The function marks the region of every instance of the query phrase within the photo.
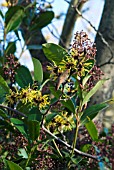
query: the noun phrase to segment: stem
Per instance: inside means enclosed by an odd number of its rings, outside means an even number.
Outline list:
[[[54,139],[53,138],[53,142],[55,146],[57,151],[59,154],[62,159],[63,157],[56,143]]]
[[[71,154],[71,159],[73,155],[75,150],[77,139],[79,127],[79,123],[77,118],[76,127],[75,134],[73,144],[73,148]],[[71,160],[69,160],[67,167],[68,165],[68,169],[70,169],[70,164]]]
[[[71,158],[73,156],[75,147],[76,145],[78,133],[79,128],[78,125],[78,120],[77,123],[76,127],[74,140],[73,145],[72,153],[71,154]]]
[[[27,167],[29,162],[31,158],[31,156],[36,148],[37,146],[38,145],[34,146],[30,149],[30,153],[29,153],[27,161],[25,165],[25,169]]]
[[[67,148],[72,149],[74,148],[66,142],[62,140],[58,137],[56,136],[43,126],[42,125],[42,129],[51,136],[55,138],[53,139],[55,139],[61,143],[62,144],[66,146]],[[91,155],[87,153],[85,153],[75,148],[74,151],[78,154],[82,156],[83,156],[97,160],[98,158],[98,156]]]
[[[17,110],[7,106],[0,104],[0,107],[4,108],[13,112],[17,113],[17,114],[22,116],[26,118],[27,118],[27,116],[21,112]]]

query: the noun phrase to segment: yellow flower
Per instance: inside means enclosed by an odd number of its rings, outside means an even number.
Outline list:
[[[53,127],[52,128],[55,130],[53,131],[57,133],[57,131],[62,131],[60,132],[65,131],[73,130],[71,129],[75,127],[75,123],[73,119],[73,115],[68,115],[68,112],[62,112],[61,114],[56,116],[48,125],[49,128]]]

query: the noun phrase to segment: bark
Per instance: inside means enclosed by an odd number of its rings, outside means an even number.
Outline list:
[[[114,0],[106,0],[105,3],[104,9],[99,28],[99,32],[101,32],[103,36],[108,43],[114,54]],[[94,104],[99,103],[105,100],[107,100],[111,98],[113,94],[114,84],[114,65],[112,64],[107,64],[101,67],[101,68],[104,73],[104,78],[109,78],[109,79],[102,88],[103,89],[100,89],[98,93],[95,95],[94,96],[91,101],[91,104]],[[98,34],[96,38],[97,53],[96,60],[98,65],[102,65],[102,63],[107,62],[112,56],[112,55],[108,47],[104,44]],[[112,61],[114,61],[113,59]]]

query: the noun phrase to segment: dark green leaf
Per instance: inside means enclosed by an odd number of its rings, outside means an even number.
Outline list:
[[[0,120],[0,129],[5,129],[9,130],[9,131],[14,133],[15,131],[13,127],[8,121],[1,119]]]
[[[4,118],[2,119],[7,119],[8,117],[8,116],[5,111],[4,112],[1,108],[0,110],[0,117]]]
[[[6,94],[9,93],[9,88],[6,82],[0,74],[0,102],[1,104],[4,100]]]
[[[20,6],[13,6],[11,7],[10,7],[6,13],[5,18],[5,30],[6,34],[11,31],[14,30],[18,29],[18,28],[20,25],[22,21],[24,14],[24,8]]]
[[[33,63],[34,67],[34,78],[36,82],[37,80],[40,84],[43,80],[43,71],[42,66],[39,60],[35,58],[32,58]]]
[[[16,50],[16,44],[15,43],[17,42],[9,42],[7,47],[5,51],[6,55],[14,54]]]
[[[54,18],[54,14],[53,11],[46,11],[42,13],[41,13],[37,16],[36,17],[32,22],[35,24],[32,24],[30,30],[34,31],[35,30],[40,29],[46,26],[50,23],[51,23],[52,19]]]
[[[45,55],[50,61],[54,61],[58,66],[59,64],[63,58],[67,55],[68,55],[67,51],[65,49],[58,45],[51,43],[47,43],[42,45],[43,47],[43,51]]]
[[[50,89],[51,93],[58,99],[60,97],[61,93],[61,91],[60,90],[56,91],[55,89],[56,88],[51,86]]]
[[[52,122],[53,118],[58,114],[56,113],[51,113],[47,115],[46,117],[46,121],[47,125],[51,120]]]
[[[89,101],[90,98],[99,90],[106,80],[101,80],[90,90],[92,91],[88,92],[83,101],[82,106]]]
[[[85,124],[85,126],[88,131],[88,132],[90,135],[92,139],[92,140],[96,141],[94,140],[98,140],[98,132],[94,123],[90,120],[89,122]]]
[[[34,120],[30,121],[28,121],[28,127],[30,139],[33,141],[37,139],[40,133],[40,125],[38,121]]]
[[[61,101],[61,103],[73,113],[75,114],[75,108],[73,103],[71,99],[65,101]]]
[[[31,76],[30,72],[27,67],[23,66],[20,66],[17,71],[17,73],[15,77],[16,81],[21,88],[27,87],[32,84],[33,84],[32,76]]]
[[[0,11],[0,15],[4,20],[4,16],[1,10]]]
[[[19,165],[11,161],[6,160],[6,161],[8,165],[10,170],[23,170]]]
[[[88,116],[92,121],[92,119],[96,117],[96,116],[99,112],[100,111],[107,108],[108,106],[108,104],[104,103],[100,103],[102,104],[98,104],[91,106],[85,110],[81,118],[81,123],[84,124],[88,122]]]
[[[26,128],[24,122],[20,120],[15,118],[11,118],[10,120],[14,125],[24,136],[25,137],[27,138],[28,136],[26,132]]]
[[[23,105],[22,101],[21,103],[20,101],[17,105],[16,109],[21,112],[25,114],[28,114],[29,113],[31,109],[31,105],[29,104],[28,103]]]
[[[38,110],[38,107],[33,107],[30,111],[28,115],[28,120],[36,120],[40,122],[41,122],[42,116],[41,112]]]

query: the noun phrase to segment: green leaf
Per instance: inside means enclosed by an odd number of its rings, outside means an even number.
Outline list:
[[[88,116],[92,121],[92,119],[96,117],[96,116],[99,112],[100,111],[107,108],[108,106],[108,104],[104,103],[100,103],[102,104],[98,104],[91,106],[85,110],[82,116],[80,121],[81,121],[82,124],[84,124],[88,122]]]
[[[73,103],[71,99],[65,101],[61,101],[62,104],[72,112],[75,114],[75,108]]]
[[[7,119],[8,117],[8,116],[4,110],[0,109],[0,117],[4,118],[2,119]]]
[[[9,131],[14,133],[15,132],[14,128],[8,121],[1,119],[0,120],[0,129],[7,129]]]
[[[92,146],[91,144],[86,144],[82,146],[81,149],[82,152],[88,152]]]
[[[82,106],[89,101],[90,98],[99,90],[106,80],[101,80],[90,90],[92,91],[88,92],[84,99],[82,103]]]
[[[11,161],[6,160],[6,161],[8,165],[10,170],[23,170],[19,165]]]
[[[26,127],[23,121],[20,120],[15,118],[10,118],[11,123],[13,123],[16,128],[23,134],[23,136],[27,138],[28,136],[26,132]]]
[[[88,76],[85,76],[82,82],[82,84],[84,87],[90,77],[92,76],[90,75],[86,75]]]
[[[51,86],[50,89],[51,93],[58,99],[60,97],[61,93],[61,91],[60,90],[56,91],[55,89],[56,88]]]
[[[20,148],[19,147],[18,152],[19,150],[18,155],[25,159],[28,159],[28,156],[26,150],[24,148]]]
[[[30,121],[28,121],[28,125],[29,135],[32,141],[36,140],[38,137],[40,133],[40,125],[38,121],[34,120]]]
[[[33,84],[33,82],[31,74],[28,68],[24,66],[21,66],[17,69],[17,73],[15,77],[16,81],[21,88],[28,87],[28,86]]]
[[[39,107],[33,107],[30,111],[28,115],[28,119],[29,121],[32,120],[36,120],[40,122],[41,122],[42,118],[42,115],[38,108]]]
[[[46,118],[46,122],[47,124],[53,120],[53,118],[59,113],[51,113],[47,115]]]
[[[36,82],[37,80],[40,84],[43,80],[43,71],[42,66],[39,60],[35,58],[32,58],[33,63],[34,67],[34,78]]]
[[[90,135],[93,141],[94,139],[94,141],[98,140],[98,132],[94,123],[90,120],[89,122],[85,124],[85,126],[88,131],[88,132]]]
[[[67,51],[65,49],[58,45],[51,43],[47,43],[42,45],[43,47],[43,51],[45,55],[50,61],[54,61],[58,66],[59,64],[63,58],[67,55],[68,55]]]
[[[5,18],[5,30],[6,34],[11,31],[14,30],[18,29],[18,28],[20,25],[22,21],[24,14],[24,8],[20,6],[13,6],[11,7],[10,7],[6,13]]]
[[[0,103],[2,103],[4,101],[5,97],[6,94],[9,93],[9,88],[6,82],[0,74]]]
[[[17,105],[16,109],[21,112],[25,114],[28,114],[31,109],[31,105],[28,103],[23,105],[22,101],[21,103],[20,101]]]
[[[50,23],[51,23],[51,22],[54,17],[54,12],[52,11],[46,11],[41,13],[37,16],[36,17],[32,22],[35,24],[32,24],[30,30],[33,31],[39,29],[41,29],[46,26]]]
[[[4,16],[1,10],[0,11],[0,15],[4,20]]]
[[[16,50],[16,44],[15,43],[17,42],[9,42],[7,47],[5,51],[5,52],[7,55],[14,54]]]

